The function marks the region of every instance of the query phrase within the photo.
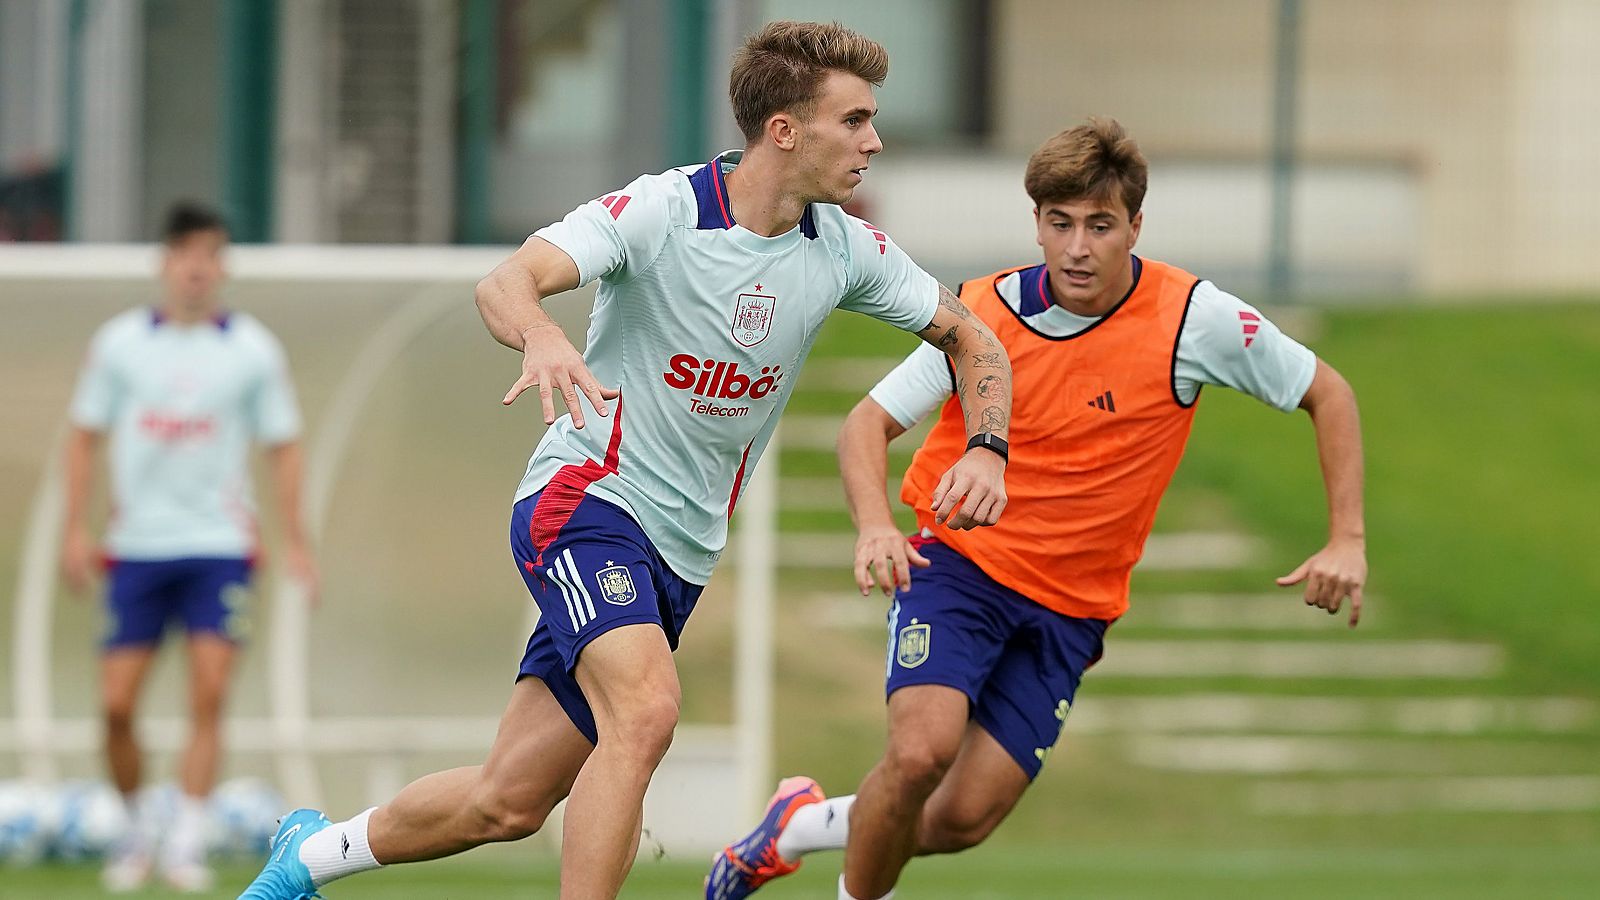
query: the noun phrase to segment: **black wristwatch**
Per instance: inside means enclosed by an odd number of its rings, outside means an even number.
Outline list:
[[[967,450],[980,447],[991,451],[997,454],[1004,460],[1009,461],[1009,448],[1006,440],[992,433],[981,433],[970,438],[966,446]]]

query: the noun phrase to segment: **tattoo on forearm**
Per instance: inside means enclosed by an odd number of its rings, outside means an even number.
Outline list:
[[[997,406],[988,406],[981,413],[982,431],[993,432],[1005,429],[1007,424],[1007,415]]]
[[[969,322],[974,321],[973,315],[957,296],[941,285],[939,289],[938,309],[948,311],[960,320]],[[935,321],[931,322],[917,334],[926,340],[933,341],[933,335],[937,334],[941,326],[937,324],[940,317],[936,312]],[[945,337],[940,339],[938,343],[941,347],[949,346],[943,342],[954,333],[954,326],[950,326],[950,330],[945,332]]]
[[[999,368],[1003,365],[1000,360],[1001,355],[998,351],[973,354],[970,358],[970,363],[973,368]]]
[[[962,320],[969,320],[973,317],[971,311],[954,295],[945,290],[941,295],[940,306],[948,310]]]
[[[940,349],[944,349],[955,346],[958,342],[958,326],[953,325],[937,340],[937,345]]]
[[[979,380],[976,387],[978,396],[985,399],[998,399],[1004,396],[1005,388],[1003,380],[997,375],[986,375]]]

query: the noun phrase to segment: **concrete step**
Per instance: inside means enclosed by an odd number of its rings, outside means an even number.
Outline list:
[[[1068,722],[1072,734],[1260,733],[1299,734],[1379,733],[1464,736],[1509,733],[1566,734],[1600,729],[1600,711],[1593,700],[1562,697],[1485,697],[1481,696],[1356,698],[1329,696],[1272,696],[1232,693],[1141,697],[1091,695],[1072,710]]]
[[[1128,613],[1117,622],[1116,631],[1121,634],[1147,629],[1208,632],[1221,631],[1306,631],[1328,629],[1328,613],[1305,605],[1299,587],[1275,593],[1242,593],[1230,594],[1196,593],[1134,596]],[[1379,598],[1369,595],[1365,599],[1361,622],[1363,635],[1373,630],[1373,612],[1380,612],[1384,605]],[[1342,608],[1339,615],[1344,618],[1348,613]]]
[[[1251,564],[1261,555],[1262,544],[1254,538],[1232,532],[1184,532],[1152,535],[1146,543],[1144,555],[1136,568],[1146,571],[1217,571],[1238,569]],[[847,532],[784,532],[779,536],[778,557],[780,566],[800,568],[841,568],[848,570],[853,562],[855,534]]]
[[[778,484],[779,508],[785,510],[834,510],[843,511],[847,510],[842,481],[838,475],[823,476],[788,476],[780,478]],[[885,484],[886,495],[892,499],[899,497],[899,479],[893,479]]]
[[[1270,815],[1375,815],[1412,813],[1420,811],[1494,813],[1588,812],[1600,810],[1600,775],[1510,775],[1502,776],[1477,776],[1382,778],[1365,777],[1312,782],[1292,781],[1263,782],[1250,785],[1247,804],[1256,813]]]
[[[1353,638],[1346,640],[1301,641],[1185,640],[1108,640],[1106,657],[1091,670],[1094,678],[1193,678],[1235,676],[1283,679],[1333,678],[1366,680],[1415,678],[1476,679],[1498,676],[1504,666],[1504,651],[1498,645],[1431,640],[1363,641]]]
[[[1507,775],[1531,769],[1547,774],[1565,767],[1587,775],[1594,770],[1588,758],[1574,747],[1565,754],[1552,754],[1532,740],[1451,738],[1419,740],[1383,737],[1252,735],[1163,735],[1135,737],[1128,741],[1126,755],[1139,765],[1160,770],[1211,774],[1364,773],[1375,776],[1407,773],[1422,776],[1482,774]]]
[[[796,413],[783,413],[778,432],[779,447],[783,449],[825,450],[831,453],[835,450],[838,432],[844,418],[839,415]]]
[[[800,377],[797,391],[838,391],[865,394],[902,361],[904,357],[851,357],[847,358],[813,358],[808,361]]]

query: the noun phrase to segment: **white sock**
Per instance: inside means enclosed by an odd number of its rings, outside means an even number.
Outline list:
[[[117,855],[148,854],[153,846],[152,837],[155,831],[149,812],[149,804],[145,802],[141,793],[137,791],[133,793],[121,795],[125,820],[125,828],[116,849]]]
[[[869,898],[856,898],[846,890],[844,875],[841,874],[838,885],[838,900],[869,900]],[[894,895],[894,891],[891,890],[888,892],[875,900],[890,900]]]
[[[168,865],[199,865],[204,863],[208,821],[208,798],[181,794],[173,824],[163,851],[163,861]]]
[[[344,822],[336,823],[313,834],[302,843],[299,852],[300,861],[307,866],[314,885],[320,887],[333,880],[382,866],[373,855],[368,842],[368,823],[373,807]]]
[[[809,853],[821,850],[839,850],[845,847],[848,835],[849,812],[855,800],[855,795],[846,795],[807,805],[795,811],[777,840],[778,854],[787,860],[796,860]]]

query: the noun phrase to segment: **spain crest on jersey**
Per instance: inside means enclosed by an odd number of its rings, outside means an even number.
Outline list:
[[[732,336],[741,346],[750,347],[759,343],[769,335],[771,329],[776,300],[773,296],[749,293],[741,293],[738,298],[732,324]]]
[[[898,664],[904,668],[914,668],[925,662],[929,655],[931,642],[931,625],[927,623],[917,624],[914,618],[911,624],[901,629],[899,633],[896,656]]]
[[[633,602],[638,596],[629,570],[624,565],[615,565],[596,572],[596,577],[603,599],[610,604],[624,606]]]

